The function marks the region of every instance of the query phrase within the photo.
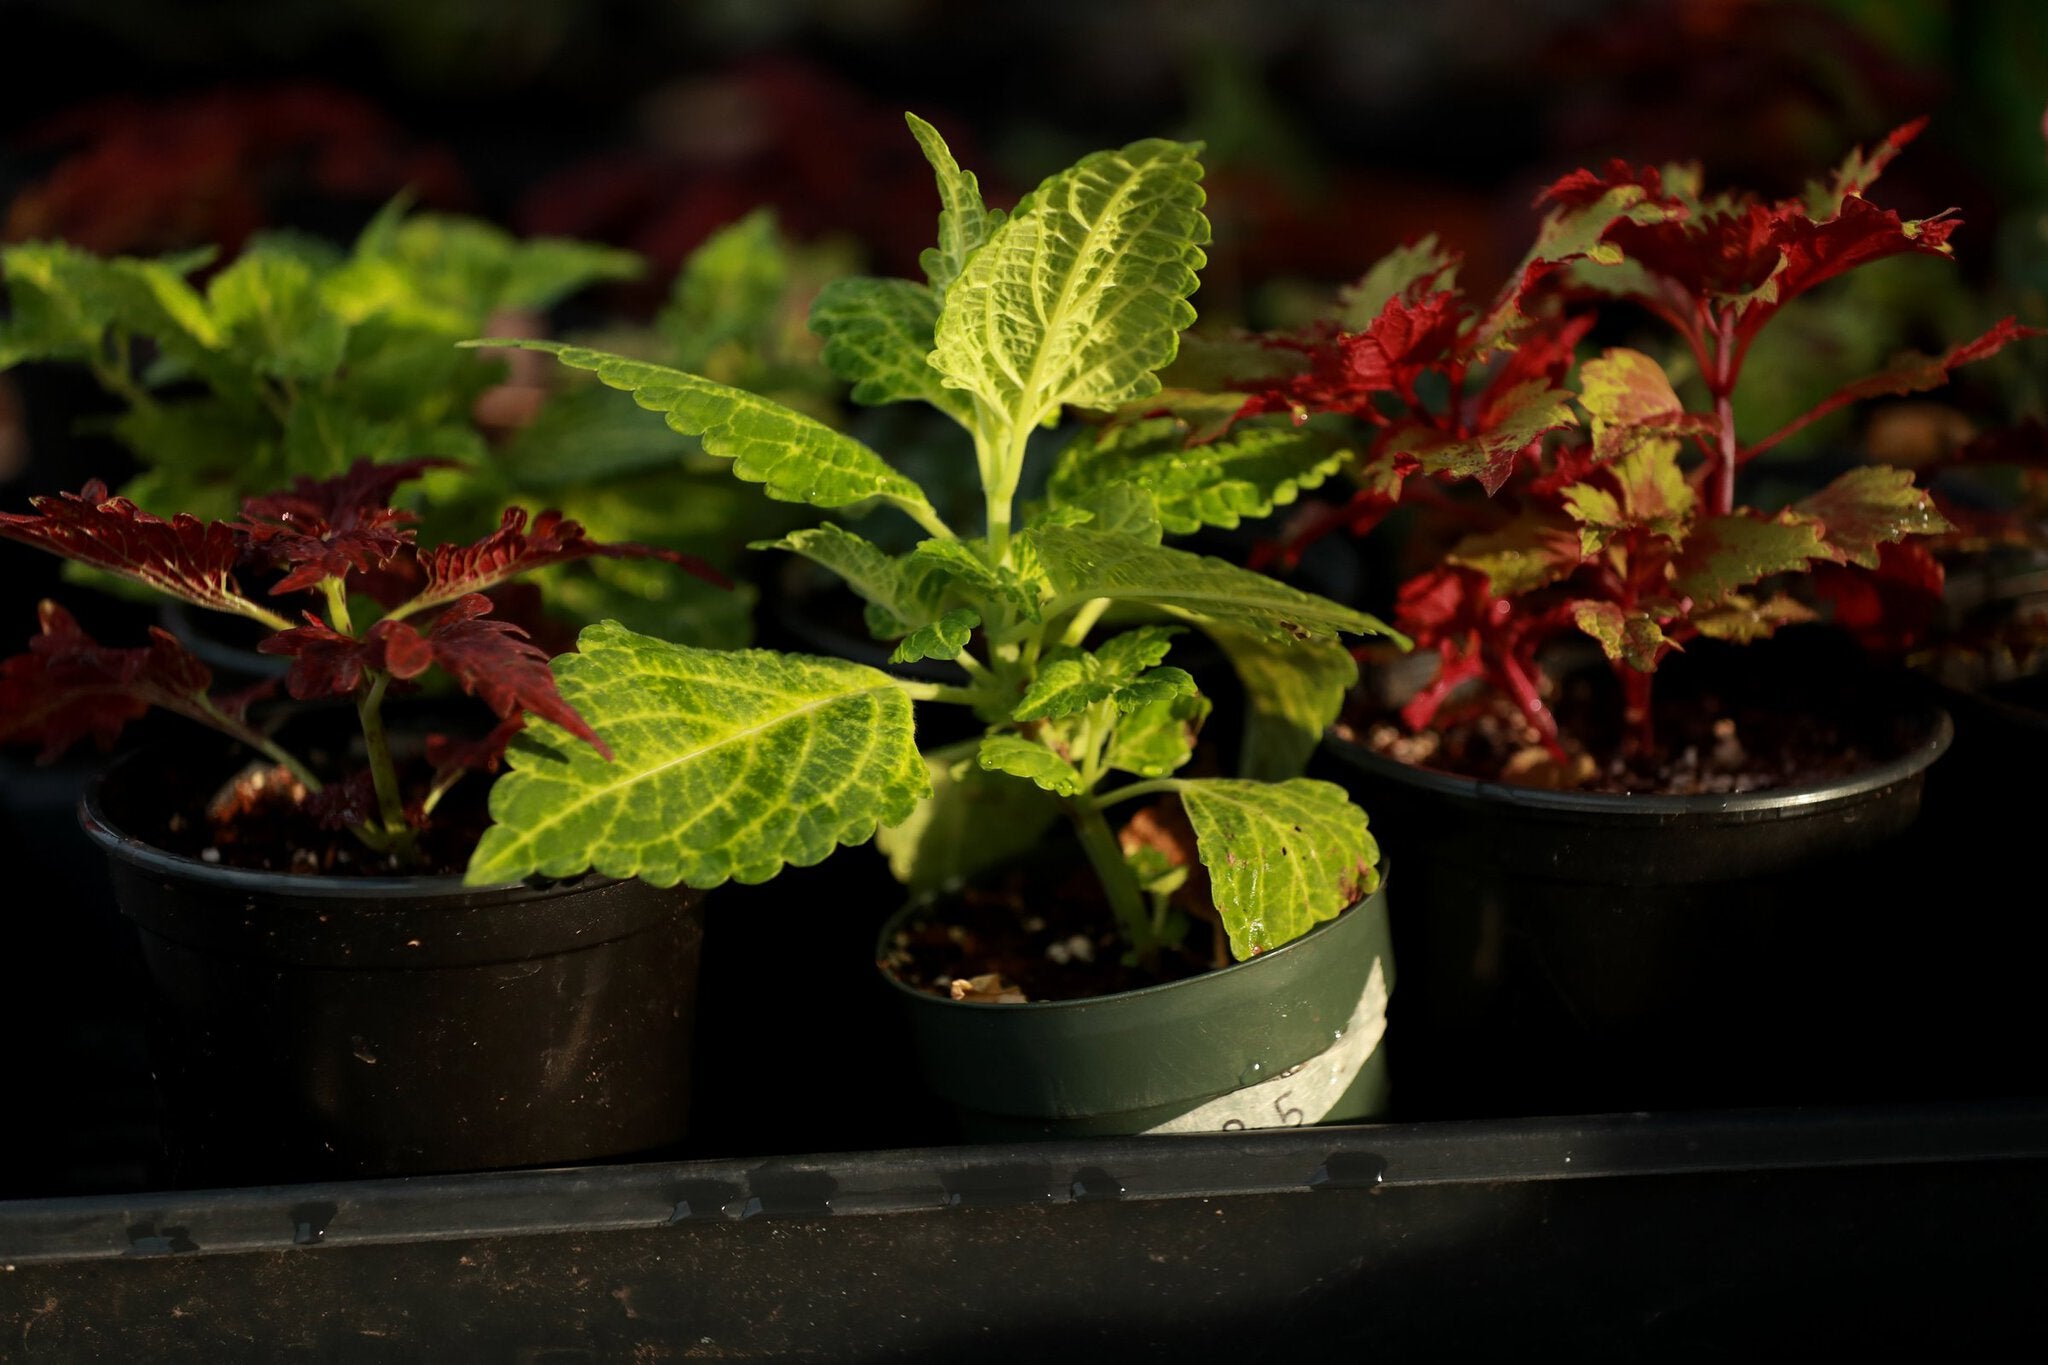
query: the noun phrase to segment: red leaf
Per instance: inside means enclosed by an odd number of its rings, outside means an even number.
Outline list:
[[[1548,204],[1567,209],[1586,208],[1596,203],[1611,190],[1626,185],[1640,186],[1647,201],[1664,199],[1664,188],[1660,172],[1655,167],[1635,167],[1618,157],[1609,161],[1604,175],[1584,168],[1576,170],[1554,182],[1536,196],[1532,207],[1541,208]]]
[[[32,497],[33,514],[0,513],[0,536],[44,549],[68,559],[100,568],[198,606],[239,613],[247,606],[231,574],[245,543],[237,529],[225,523],[204,523],[185,513],[167,521],[137,507],[126,498],[110,497],[104,483],[94,479],[79,493]]]
[[[293,661],[286,675],[286,691],[297,701],[343,695],[355,690],[366,666],[381,666],[374,644],[336,631],[310,612],[304,614],[307,624],[261,640],[256,647],[260,653],[289,656]]]
[[[1619,247],[1625,256],[1652,273],[1674,282],[1689,297],[1746,295],[1766,283],[1784,256],[1774,236],[1778,212],[1761,204],[1752,203],[1710,216],[1646,223],[1621,220],[1608,229],[1605,239]]]
[[[373,775],[369,768],[363,768],[338,781],[328,783],[317,793],[307,793],[298,799],[299,808],[313,817],[321,828],[331,830],[363,826],[378,818],[380,813]]]
[[[485,736],[471,740],[456,740],[440,734],[429,734],[425,748],[426,759],[435,771],[435,785],[442,785],[459,772],[473,770],[496,772],[509,743],[524,727],[524,714],[516,714],[504,719]]]
[[[671,550],[634,543],[602,543],[587,539],[582,526],[553,510],[543,511],[527,530],[527,512],[517,507],[506,510],[499,529],[470,546],[438,545],[419,557],[427,583],[417,600],[424,605],[435,605],[488,589],[518,575],[549,565],[598,556],[612,558],[655,558],[674,565],[720,587],[730,588],[731,582],[702,559]]]
[[[273,595],[319,588],[322,580],[387,568],[412,540],[411,513],[388,505],[397,487],[431,468],[452,467],[452,462],[433,458],[385,464],[359,460],[337,478],[321,481],[299,476],[288,491],[247,499],[241,526],[255,549],[289,573],[270,590]]]
[[[609,760],[612,752],[560,695],[547,665],[547,655],[513,623],[484,617],[491,609],[489,598],[474,593],[454,601],[424,632],[435,663],[448,672],[466,692],[480,698],[505,720],[524,711],[549,720],[592,745]],[[409,630],[407,622],[388,623]],[[371,629],[374,636],[387,622]]]
[[[1746,306],[1741,327],[1752,334],[1762,322],[1750,320],[1753,312],[1770,313],[1806,291],[1849,270],[1874,261],[1901,254],[1953,255],[1946,241],[1961,222],[1954,209],[1925,220],[1906,222],[1895,211],[1879,208],[1856,196],[1844,200],[1839,215],[1819,223],[1800,213],[1783,211],[1772,225],[1772,244],[1784,252],[1786,263],[1776,280],[1775,298]]]
[[[1909,540],[1880,545],[1875,572],[1844,565],[1824,564],[1816,566],[1812,579],[1815,592],[1832,606],[1835,623],[1852,633],[1865,648],[1882,655],[1900,656],[1922,645],[1931,635],[1942,616],[1945,579],[1943,567],[1923,541]]]
[[[93,737],[102,753],[109,750],[126,724],[158,706],[205,720],[205,693],[211,682],[211,671],[169,633],[152,628],[150,645],[138,648],[112,648],[95,643],[64,608],[46,600],[39,607],[41,634],[30,641],[28,652],[0,663],[0,742],[40,742],[39,762],[51,762],[83,737]]]

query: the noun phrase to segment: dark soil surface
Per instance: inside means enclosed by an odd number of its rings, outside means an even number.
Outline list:
[[[1573,673],[1548,696],[1567,757],[1561,764],[1539,744],[1536,730],[1503,698],[1490,696],[1442,711],[1438,727],[1411,735],[1393,713],[1357,695],[1338,726],[1339,733],[1399,762],[1484,780],[1588,792],[1687,795],[1771,790],[1833,780],[1902,756],[1915,738],[1909,719],[1890,702],[1902,694],[1888,678],[1811,641],[1780,649],[1699,649],[1700,658],[1666,665],[1657,678],[1654,750],[1643,752],[1624,742],[1620,690],[1609,671],[1597,667]]]
[[[1085,865],[1056,876],[1028,865],[939,901],[900,929],[878,965],[904,984],[941,997],[1000,1003],[1078,999],[1137,989],[1200,974],[1214,965],[1208,930],[1199,924],[1188,935],[1202,950],[1163,953],[1154,968],[1130,965],[1099,887]]]
[[[344,876],[459,875],[489,819],[486,804],[490,775],[468,773],[446,794],[419,832],[419,859],[405,863],[368,847],[345,828],[323,826],[317,798],[309,803],[306,789],[282,769],[262,759],[246,760],[240,768],[216,751],[171,750],[145,772],[133,770],[138,790],[107,793],[108,812],[122,830],[164,850],[211,864],[255,870]],[[294,749],[318,774],[338,774],[326,789],[333,796],[361,762],[349,750],[317,747]],[[410,802],[418,802],[432,776],[423,760],[402,761],[400,776]]]

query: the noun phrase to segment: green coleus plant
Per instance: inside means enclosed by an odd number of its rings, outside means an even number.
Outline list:
[[[482,879],[578,871],[592,845],[601,871],[705,883],[759,879],[886,825],[892,865],[913,886],[950,882],[1023,850],[1062,811],[1088,858],[1130,951],[1148,958],[1185,931],[1163,894],[1172,874],[1125,856],[1105,812],[1141,798],[1178,798],[1235,955],[1246,957],[1294,938],[1376,887],[1378,855],[1363,812],[1322,781],[1183,777],[1209,706],[1189,672],[1165,662],[1179,633],[1192,626],[1224,645],[1271,737],[1292,736],[1296,769],[1342,696],[1319,682],[1317,660],[1350,678],[1342,636],[1387,632],[1377,619],[1231,564],[1164,545],[1164,530],[1274,503],[1328,464],[1327,451],[1245,467],[1246,494],[1214,503],[1189,492],[1180,460],[1129,452],[1092,478],[1067,461],[1042,504],[1021,502],[1031,436],[1072,409],[1108,412],[1153,396],[1188,324],[1207,232],[1196,147],[1156,140],[1090,156],[1048,179],[1007,214],[989,207],[933,128],[912,118],[940,190],[939,244],[924,256],[925,280],[848,278],[825,290],[811,315],[829,362],[861,403],[923,402],[958,424],[972,446],[985,508],[978,534],[949,526],[923,488],[865,444],[784,404],[699,375],[558,342],[480,342],[542,349],[632,395],[774,499],[906,517],[923,535],[901,555],[833,522],[773,542],[841,576],[867,603],[867,623],[898,660],[949,659],[964,675],[958,684],[914,682],[844,661],[662,647],[598,625],[558,667],[562,693],[618,751],[610,763],[538,725],[513,746],[471,874]],[[912,700],[970,707],[987,728],[980,739],[921,757],[912,743]]]
[[[641,264],[631,253],[554,239],[519,240],[484,222],[433,214],[408,214],[396,203],[377,216],[347,251],[299,233],[266,233],[201,283],[194,278],[213,261],[210,249],[153,259],[100,256],[60,242],[30,242],[0,249],[7,307],[0,328],[0,370],[35,360],[83,364],[122,405],[112,430],[143,467],[122,492],[145,509],[226,518],[245,500],[303,478],[335,478],[361,460],[452,459],[476,465],[485,442],[470,413],[477,397],[498,380],[502,367],[453,346],[507,311],[540,311],[593,281],[635,275]],[[458,486],[456,475],[439,475],[429,485]]]

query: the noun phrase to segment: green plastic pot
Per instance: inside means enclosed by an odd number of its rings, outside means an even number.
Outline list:
[[[953,1106],[969,1139],[992,1140],[1235,1130],[1362,1120],[1384,1111],[1389,1093],[1382,1038],[1394,976],[1384,875],[1380,890],[1291,943],[1229,967],[1163,985],[1087,999],[1019,1004],[961,1004],[914,989],[881,971],[907,1010],[914,1043],[929,1087]],[[876,953],[881,962],[902,926],[935,913],[932,901],[904,906],[883,928]]]

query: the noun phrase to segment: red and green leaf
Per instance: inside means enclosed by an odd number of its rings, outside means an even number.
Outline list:
[[[425,583],[416,601],[419,607],[437,605],[486,590],[543,567],[595,557],[622,559],[653,558],[675,565],[716,586],[731,587],[730,581],[705,561],[677,551],[635,543],[608,543],[589,540],[581,524],[549,509],[533,519],[530,528],[525,510],[513,507],[505,512],[498,530],[469,546],[439,545],[419,555]]]
[[[1803,571],[1813,561],[1833,558],[1817,524],[1790,512],[1771,517],[1746,510],[1697,522],[1674,563],[1674,590],[1704,606],[1718,602],[1731,592],[1749,586],[1774,573]]]
[[[240,593],[233,574],[246,542],[233,527],[180,514],[168,521],[144,511],[126,498],[110,497],[104,483],[94,479],[81,492],[31,498],[32,514],[0,513],[0,536],[43,549],[75,562],[92,566],[198,606],[244,615],[263,614]]]
[[[1847,472],[1816,493],[1795,503],[1794,510],[1817,523],[1835,559],[1870,569],[1878,568],[1881,546],[1913,536],[1934,534],[1951,529],[1928,492],[1915,486],[1913,472],[1884,466],[1867,466]]]
[[[1579,402],[1589,416],[1594,458],[1603,461],[1619,458],[1646,441],[1666,437],[1710,433],[1713,429],[1712,417],[1687,413],[1662,366],[1654,358],[1633,349],[1611,348],[1581,366]]]
[[[1610,660],[1624,663],[1641,672],[1652,672],[1667,649],[1677,647],[1666,636],[1657,620],[1645,612],[1626,610],[1614,602],[1588,599],[1572,603],[1573,620],[1578,627],[1597,642]]]

